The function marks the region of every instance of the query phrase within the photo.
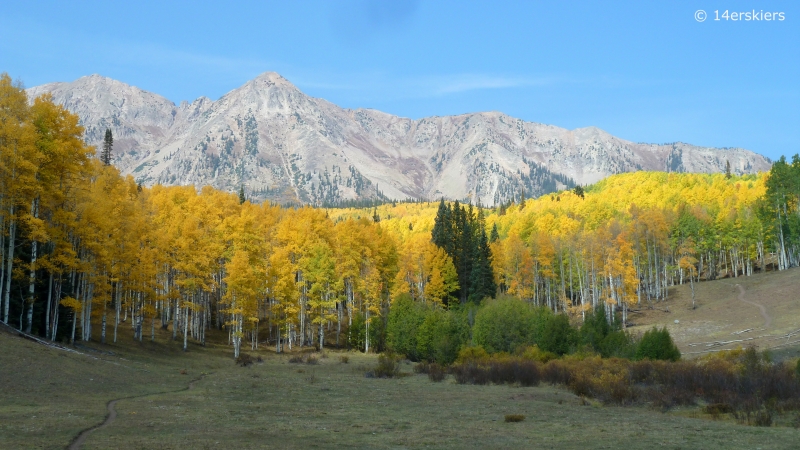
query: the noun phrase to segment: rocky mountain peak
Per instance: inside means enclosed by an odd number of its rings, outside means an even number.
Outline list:
[[[366,199],[445,198],[478,201],[490,205],[525,196],[529,197],[599,180],[613,173],[641,170],[721,172],[729,161],[735,174],[769,170],[770,160],[747,150],[706,148],[683,144],[639,144],[617,138],[595,127],[568,130],[550,125],[528,122],[494,111],[413,120],[370,109],[348,110],[305,94],[278,73],[266,72],[214,101],[203,97],[176,106],[166,98],[97,74],[66,83],[52,83],[28,89],[31,96],[47,92],[81,118],[88,144],[100,145],[106,128],[111,128],[115,137],[113,163],[142,183],[210,185],[235,192],[244,185],[248,196],[257,200],[327,204]]]

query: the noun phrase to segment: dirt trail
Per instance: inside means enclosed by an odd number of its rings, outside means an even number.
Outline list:
[[[741,301],[748,304],[758,307],[764,320],[764,328],[765,330],[769,328],[772,320],[771,316],[767,313],[766,309],[763,305],[750,301],[744,299],[745,290],[740,284],[736,284],[740,292],[738,298]]]
[[[78,434],[68,446],[68,450],[77,450],[81,448],[90,434],[99,429],[105,428],[113,423],[117,416],[115,408],[116,403],[121,400],[139,398],[154,395],[158,395],[181,392],[190,390],[194,388],[195,383],[203,379],[207,375],[204,374],[190,382],[187,387],[171,391],[159,392],[119,398],[109,401],[107,405],[108,414],[103,422],[84,430]]]

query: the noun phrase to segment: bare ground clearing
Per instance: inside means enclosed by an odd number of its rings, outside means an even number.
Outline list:
[[[643,332],[653,326],[666,326],[685,356],[698,355],[718,350],[753,345],[760,350],[769,350],[783,358],[800,356],[800,267],[789,270],[759,274],[748,277],[729,278],[695,284],[697,307],[693,311],[689,284],[671,288],[669,300],[652,305],[656,309],[648,309],[646,304],[636,313],[630,315],[630,320],[636,324],[630,331]]]

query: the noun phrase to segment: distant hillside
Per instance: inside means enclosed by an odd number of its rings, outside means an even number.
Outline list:
[[[722,172],[728,160],[736,175],[769,170],[770,160],[749,150],[704,148],[681,143],[657,145],[628,142],[593,127],[572,130],[523,121],[496,111],[412,120],[368,109],[346,110],[322,99],[307,96],[277,73],[265,73],[214,101],[204,97],[177,105],[158,95],[96,74],[68,83],[50,83],[27,90],[32,97],[47,93],[81,118],[89,144],[100,145],[106,128],[111,128],[115,137],[114,164],[146,185],[209,185],[232,192],[244,185],[250,198],[329,205],[346,200],[385,199],[466,199],[491,205],[526,196],[533,197],[577,184],[593,183],[613,173],[647,170],[682,172]]]

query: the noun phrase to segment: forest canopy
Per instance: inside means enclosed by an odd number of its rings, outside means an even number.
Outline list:
[[[113,165],[113,138],[109,132],[102,152],[84,144],[78,118],[46,96],[30,100],[22,87],[3,74],[0,81],[0,316],[5,323],[52,340],[116,340],[120,323],[125,323],[137,339],[154,338],[156,326],[171,329],[173,338],[204,343],[208,328],[225,329],[237,357],[244,342],[254,348],[266,337],[278,351],[298,345],[341,345],[354,341],[364,350],[381,349],[394,332],[386,327],[395,301],[413,317],[407,325],[426,331],[412,349],[422,355],[436,352],[431,343],[449,339],[430,324],[443,321],[465,346],[474,319],[488,330],[491,310],[476,319],[469,311],[494,296],[510,296],[528,303],[538,314],[563,313],[581,320],[599,310],[612,324],[618,314],[624,328],[629,307],[651,305],[667,299],[669,286],[794,267],[800,262],[800,158],[778,160],[769,173],[744,176],[642,172],[615,175],[596,184],[491,208],[443,201],[387,204],[365,208],[289,208],[247,201],[246,192],[228,193],[209,187],[140,187],[131,176],[122,176]],[[504,348],[489,335],[482,337],[490,347]],[[458,353],[451,343],[443,347],[449,356]],[[442,314],[449,309],[463,312],[458,317]]]

